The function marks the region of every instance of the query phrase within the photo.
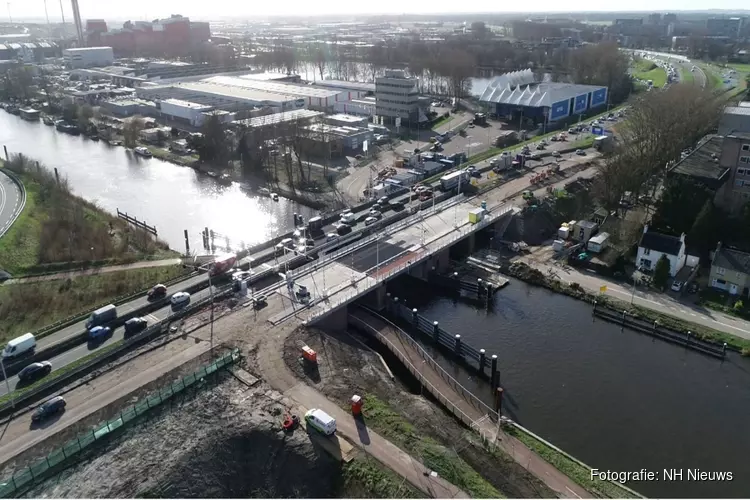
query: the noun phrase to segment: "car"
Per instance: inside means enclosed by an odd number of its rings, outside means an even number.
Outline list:
[[[298,242],[299,247],[300,246],[304,246],[307,248],[311,248],[315,246],[315,242],[314,239],[310,238],[301,238]]]
[[[376,202],[380,205],[384,207],[388,205],[389,204],[389,200],[387,196],[383,196]]]
[[[184,307],[190,303],[191,297],[189,293],[185,292],[178,292],[173,294],[170,300],[171,303],[174,308]]]
[[[341,223],[335,226],[336,230],[339,235],[344,235],[352,232],[352,227],[347,224]]]
[[[698,292],[700,288],[698,284],[696,282],[692,282],[688,287],[687,291],[691,294],[694,294]]]
[[[372,225],[378,221],[378,218],[377,218],[373,216],[370,216],[366,218],[364,222],[366,226]]]
[[[431,189],[427,186],[421,185],[415,189],[415,193],[420,194],[423,192],[428,191]]]
[[[586,156],[586,152],[585,151],[581,149],[577,149],[575,152],[576,155],[582,156]]]
[[[577,132],[576,128],[569,128],[568,131],[569,134],[573,134],[577,133]]]
[[[42,361],[29,364],[18,373],[18,379],[22,382],[28,382],[40,379],[49,374],[52,370],[52,364],[48,361]]]
[[[373,217],[379,220],[379,218],[380,220],[383,216],[382,212],[375,210],[370,210],[369,215],[371,217]]]
[[[363,159],[363,156],[361,154],[357,154],[356,156],[355,154],[355,159],[359,160]]]
[[[338,239],[339,235],[335,233],[327,233],[326,236],[326,242],[329,242],[334,241]]]
[[[390,204],[390,208],[391,208],[394,210],[403,210],[405,206],[403,202],[399,201],[397,201]]]
[[[276,254],[284,251],[284,248],[290,249],[294,247],[294,239],[292,238],[283,238],[275,247]]]
[[[544,150],[545,148],[545,146],[541,143],[536,146],[536,150]]]
[[[558,151],[553,151],[552,154],[553,157],[557,158],[561,158],[562,156],[560,152]]]
[[[162,284],[157,284],[150,289],[147,294],[148,300],[155,300],[160,299],[165,297],[167,293],[167,287]]]
[[[88,335],[89,340],[94,341],[101,341],[107,338],[111,335],[112,331],[110,327],[99,326],[95,326],[89,330]]]
[[[672,282],[671,289],[676,292],[680,292],[682,290],[683,284],[681,281],[678,281],[676,280]]]
[[[127,320],[124,324],[124,329],[126,337],[140,332],[146,329],[148,325],[148,321],[144,318],[140,317],[135,317]]]
[[[61,396],[56,396],[45,402],[35,409],[31,416],[32,422],[39,422],[65,409],[66,405],[65,399]]]

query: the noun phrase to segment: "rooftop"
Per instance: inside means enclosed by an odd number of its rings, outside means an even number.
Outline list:
[[[324,99],[329,98],[333,99],[340,92],[334,90],[317,88],[313,86],[292,84],[283,82],[263,81],[249,79],[244,76],[239,77],[225,76],[214,76],[205,79],[202,81],[245,89],[251,89],[281,94],[298,98],[302,97],[306,98],[311,97]]]
[[[750,274],[750,254],[733,249],[721,247],[715,254],[712,265],[730,270],[747,274]]]
[[[728,107],[724,109],[724,114],[733,115],[737,115],[750,116],[750,106],[744,106],[734,106]]]
[[[203,104],[191,102],[189,101],[172,98],[161,101],[164,103],[168,103],[173,105],[182,107],[200,109],[207,110],[211,110],[212,108],[211,106]]]
[[[278,80],[297,77],[299,75],[289,75],[282,73],[268,72],[263,73],[254,73],[243,75],[243,78],[261,81],[269,81]]]
[[[572,84],[566,83],[535,83],[521,84],[514,87],[509,83],[505,86],[495,86],[491,83],[485,90],[479,101],[533,107],[550,107],[555,103],[568,100],[584,94],[604,88],[600,86]]]
[[[343,122],[358,123],[362,122],[365,118],[357,116],[341,113],[337,114],[332,114],[327,116],[326,119],[333,120]]]
[[[238,120],[233,123],[243,125],[250,127],[257,127],[268,126],[288,121],[313,119],[323,115],[322,112],[315,111],[304,109],[289,111],[256,117],[244,120]]]
[[[639,243],[640,247],[670,255],[678,255],[683,242],[680,237],[672,236],[659,233],[658,232],[648,231],[648,227],[646,227]]]
[[[163,87],[155,87],[148,89],[149,92],[158,91],[167,97],[161,98],[176,98],[201,103],[200,94],[211,94],[215,96],[224,96],[232,99],[253,101],[261,103],[266,102],[286,102],[290,100],[290,96],[286,95],[248,88],[244,88],[212,82],[204,81],[181,83]],[[191,92],[198,95],[191,96]]]
[[[334,88],[341,89],[354,90],[368,92],[375,92],[375,83],[359,82],[354,82],[339,80],[322,80],[316,82],[315,85],[319,87]]]
[[[670,169],[670,173],[674,173],[689,176],[700,180],[712,188],[716,188],[723,184],[730,169],[719,164],[719,160],[722,151],[723,137],[719,136],[710,136],[702,142],[687,156]]]

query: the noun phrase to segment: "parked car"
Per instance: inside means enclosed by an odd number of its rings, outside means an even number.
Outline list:
[[[373,216],[370,216],[366,218],[364,222],[366,226],[372,225],[378,221],[378,218],[377,218]]]
[[[277,254],[283,252],[284,248],[291,249],[294,247],[294,239],[292,238],[284,238],[275,246],[275,250]]]
[[[672,290],[676,292],[680,292],[681,291],[683,286],[683,282],[675,280],[672,284],[671,287]]]
[[[180,308],[185,306],[189,304],[191,297],[189,293],[185,292],[178,292],[173,294],[170,300],[171,303],[174,308]]]
[[[372,217],[379,220],[380,219],[381,219],[383,215],[381,214],[383,213],[378,210],[370,210],[369,215],[369,217]]]
[[[29,364],[18,373],[18,379],[22,382],[29,382],[37,380],[46,376],[52,371],[52,364],[48,361],[42,361]]]
[[[562,156],[560,152],[558,151],[553,151],[552,154],[553,157],[556,158],[561,158]]]
[[[389,200],[387,196],[383,196],[376,202],[380,205],[384,207],[388,205],[389,204]]]
[[[339,238],[338,234],[334,233],[327,233],[326,236],[326,242],[330,242],[335,240]]]
[[[148,321],[144,318],[140,317],[135,317],[127,320],[124,324],[125,337],[136,334],[146,329],[148,325]]]
[[[66,405],[65,399],[61,396],[56,396],[45,402],[35,409],[31,416],[32,422],[39,422],[65,409]]]
[[[107,338],[111,335],[112,331],[111,327],[101,326],[95,326],[88,331],[88,336],[89,340],[94,341],[99,341],[103,340]]]
[[[687,293],[693,294],[697,293],[700,289],[699,285],[695,282],[692,282],[688,287],[687,291],[689,292]]]
[[[167,287],[162,284],[157,284],[151,288],[147,294],[148,300],[155,300],[160,299],[165,297],[167,293]]]
[[[264,294],[260,294],[253,297],[252,302],[253,300],[253,305],[256,309],[261,308],[267,305],[267,299],[265,295]]]
[[[582,156],[586,156],[586,152],[582,149],[577,149],[575,152],[576,155]]]

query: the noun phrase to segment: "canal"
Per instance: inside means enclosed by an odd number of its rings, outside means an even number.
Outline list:
[[[638,491],[650,497],[746,497],[750,487],[750,472],[746,454],[750,446],[750,435],[745,428],[745,420],[750,413],[750,361],[733,353],[723,362],[598,320],[593,323],[589,304],[514,280],[510,285],[496,294],[489,309],[436,295],[430,287],[410,278],[403,278],[389,284],[389,291],[449,332],[462,335],[462,340],[474,347],[498,355],[502,386],[505,390],[504,413],[591,466],[616,471],[683,469],[683,482],[659,481],[629,484]],[[734,479],[728,482],[691,482],[686,479],[688,468],[709,471],[732,471]],[[461,380],[491,404],[489,385],[462,372]]]
[[[312,209],[283,198],[276,202],[265,196],[249,195],[235,182],[230,186],[221,185],[212,179],[191,169],[153,158],[145,159],[134,155],[123,147],[112,147],[103,141],[95,142],[83,137],[64,134],[40,122],[27,122],[0,109],[0,146],[6,145],[10,154],[22,153],[51,167],[57,167],[60,174],[66,177],[74,193],[112,213],[118,209],[156,226],[160,237],[173,249],[184,253],[185,246],[183,230],[188,229],[191,251],[203,253],[200,231],[207,227],[228,237],[232,246],[244,242],[247,246],[259,243],[293,228],[293,213],[297,212],[308,218],[315,214]]]

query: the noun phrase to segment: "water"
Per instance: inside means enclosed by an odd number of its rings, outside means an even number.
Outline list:
[[[50,167],[57,167],[61,176],[66,176],[74,193],[113,213],[118,209],[156,226],[160,238],[168,243],[174,250],[185,251],[183,230],[188,229],[191,251],[202,251],[201,231],[206,227],[229,237],[231,245],[236,246],[242,241],[249,246],[285,232],[293,227],[293,213],[297,212],[308,218],[315,214],[312,209],[283,198],[276,202],[267,197],[251,196],[242,191],[237,183],[225,187],[189,168],[180,166],[154,158],[144,159],[134,155],[123,147],[111,147],[103,141],[95,142],[84,138],[61,133],[39,122],[28,122],[0,110],[0,145],[6,145],[10,154],[21,153],[40,161]]]
[[[750,450],[750,436],[745,426],[750,409],[750,361],[733,354],[724,362],[671,345],[599,320],[592,322],[590,305],[515,280],[497,294],[489,311],[443,297],[434,297],[427,288],[414,286],[414,281],[394,283],[390,291],[452,334],[461,333],[463,341],[476,348],[485,348],[488,355],[498,354],[502,385],[505,389],[504,413],[593,467],[618,471],[682,469],[686,478],[681,482],[647,482],[630,484],[635,490],[652,497],[746,497],[750,487],[750,473],[745,451]],[[687,482],[687,468],[733,472],[733,482]],[[488,386],[474,379],[467,382],[490,402]]]

